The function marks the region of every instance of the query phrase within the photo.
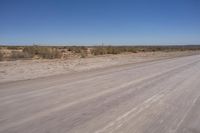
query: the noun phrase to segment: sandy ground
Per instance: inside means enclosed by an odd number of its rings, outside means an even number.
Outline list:
[[[157,60],[134,64],[130,64],[110,67],[109,69],[98,69],[90,71],[80,72],[73,74],[67,74],[14,82],[10,82],[0,83],[0,133],[200,133],[200,88],[199,90],[200,82],[200,55],[187,56],[167,59]]]
[[[153,52],[141,53],[129,54],[111,55],[107,55],[94,57],[86,58],[81,58],[62,60],[61,59],[57,60],[24,60],[10,61],[6,61],[0,62],[0,82],[4,82],[21,80],[32,79],[40,77],[46,77],[46,76],[62,74],[73,72],[78,72],[83,71],[100,68],[103,68],[116,65],[121,65],[125,64],[141,62],[163,58],[167,58],[179,56],[190,55],[200,53],[199,51],[186,51],[184,52]]]

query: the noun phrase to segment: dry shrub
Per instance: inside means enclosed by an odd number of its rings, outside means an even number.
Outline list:
[[[16,59],[14,60],[19,59],[32,58],[32,56],[27,53],[20,51],[12,51],[11,54],[11,59]]]
[[[88,48],[84,46],[69,46],[67,47],[68,51],[72,52],[72,53],[80,55],[81,58],[84,58],[88,56],[88,51],[87,53]]]
[[[23,46],[5,46],[7,49],[12,50],[19,50],[23,49]]]
[[[95,46],[97,47],[93,47],[93,50],[92,48],[91,52],[93,55],[97,55],[112,54],[118,54],[126,52],[130,52],[135,53],[137,52],[135,48],[131,47],[121,46]]]
[[[61,58],[62,54],[58,49],[49,47],[37,46],[28,46],[30,47],[25,47],[23,50],[23,52],[28,54],[28,55],[32,56],[32,57],[36,55],[40,57],[41,58],[48,59]]]
[[[3,54],[0,50],[0,61],[2,61],[4,56],[3,55]]]
[[[74,53],[81,53],[83,51],[87,51],[87,47],[83,46],[69,46],[68,49],[68,51],[70,51]]]
[[[82,50],[80,54],[81,54],[81,58],[86,58],[88,55],[87,50]]]
[[[103,46],[105,45],[99,46],[51,46],[39,46],[36,45],[32,46],[0,46],[0,49],[7,49],[11,51],[12,51],[11,54],[10,58],[12,59],[16,59],[33,58],[35,57],[47,59],[61,58],[65,54],[69,53],[78,57],[84,58],[88,56],[88,54],[96,55],[113,54],[118,54],[126,52],[136,53],[139,52],[151,52],[162,51],[166,52],[175,51],[197,50],[200,50],[200,45],[195,45],[175,46]],[[0,60],[6,60],[7,56],[0,51]],[[71,51],[69,52],[66,51]]]
[[[95,55],[100,55],[107,54],[105,48],[100,46],[96,46],[98,47],[94,47],[91,51],[92,54]]]

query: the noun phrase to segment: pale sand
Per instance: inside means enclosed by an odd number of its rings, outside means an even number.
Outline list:
[[[66,59],[66,60],[57,59],[51,60],[24,60],[10,61],[6,61],[0,62],[0,82],[4,82],[21,80],[32,79],[40,77],[44,77],[48,76],[61,74],[73,72],[78,72],[83,71],[100,68],[104,68],[117,65],[121,65],[130,63],[134,63],[148,61],[163,58],[168,58],[187,55],[198,54],[200,53],[199,51],[186,51],[184,52],[156,52],[138,53],[130,54],[110,55],[106,55],[87,58]]]

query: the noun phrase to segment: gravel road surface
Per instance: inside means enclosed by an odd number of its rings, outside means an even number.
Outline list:
[[[0,133],[200,133],[200,55],[190,56],[159,60],[142,63],[124,65],[120,66],[75,73],[59,75],[49,77],[18,81],[0,83]]]

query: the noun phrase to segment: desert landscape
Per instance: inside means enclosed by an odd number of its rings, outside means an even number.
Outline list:
[[[151,46],[136,47],[132,46],[103,46],[93,47],[75,46],[61,47],[57,47],[31,46],[9,46],[5,47],[1,46],[0,52],[3,56],[1,57],[0,66],[0,82],[23,80],[62,74],[71,73],[90,70],[100,68],[105,68],[113,66],[117,66],[148,61],[158,60],[161,59],[200,54],[200,47],[198,46]]]
[[[198,116],[200,104],[199,80],[200,78],[200,50],[188,48],[183,49],[179,48],[174,50],[164,49],[166,50],[146,50],[130,52],[123,52],[115,54],[88,55],[83,58],[81,55],[70,53],[71,57],[63,58],[61,57],[48,59],[39,57],[35,55],[31,58],[20,57],[16,58],[10,58],[5,56],[0,63],[0,132],[5,133],[42,133],[46,132],[53,133],[57,132],[62,133],[106,133],[111,132],[120,133],[124,132],[129,133],[144,133],[148,132],[155,133],[167,133],[171,132],[178,133],[198,133],[200,130],[199,126],[200,120]],[[9,53],[7,48],[3,48],[2,53],[6,51]]]
[[[200,133],[200,11],[200,0],[0,0],[0,133]]]

